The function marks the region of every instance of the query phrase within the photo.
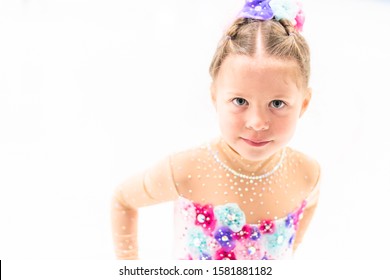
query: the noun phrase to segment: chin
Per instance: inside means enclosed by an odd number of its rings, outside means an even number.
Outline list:
[[[275,147],[271,146],[272,147],[260,147],[262,148],[250,147],[251,148],[241,146],[240,148],[239,146],[237,152],[244,158],[250,161],[260,161],[265,160],[276,153],[279,149]],[[272,146],[272,143],[268,144]]]

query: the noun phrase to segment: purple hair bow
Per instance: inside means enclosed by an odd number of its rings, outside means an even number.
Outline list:
[[[269,4],[270,0],[246,0],[246,3],[242,9],[239,15],[239,17],[252,18],[262,20],[268,20],[273,18],[274,14]]]

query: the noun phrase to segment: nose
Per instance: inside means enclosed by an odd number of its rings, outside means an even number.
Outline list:
[[[270,123],[267,117],[266,113],[259,111],[261,110],[255,109],[257,110],[251,110],[251,112],[248,112],[248,117],[246,125],[247,128],[256,131],[260,131],[269,129],[269,123]]]

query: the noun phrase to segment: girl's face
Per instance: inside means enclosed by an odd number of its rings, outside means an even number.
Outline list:
[[[222,64],[217,77],[211,87],[212,99],[217,112],[220,127],[223,139],[239,154],[246,159],[254,161],[264,160],[275,153],[289,142],[293,135],[299,118],[307,108],[311,97],[311,91],[307,88],[301,88],[297,62],[264,57],[260,55],[255,58],[243,55],[229,55]]]

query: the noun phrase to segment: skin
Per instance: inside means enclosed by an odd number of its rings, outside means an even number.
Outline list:
[[[251,161],[262,161],[268,159],[288,143],[294,134],[298,120],[305,112],[310,102],[312,92],[309,88],[301,86],[302,82],[298,70],[298,64],[294,61],[285,61],[268,57],[263,52],[253,57],[242,55],[229,55],[222,64],[218,74],[211,86],[211,97],[218,116],[219,124],[222,136],[229,146],[244,158]]]

